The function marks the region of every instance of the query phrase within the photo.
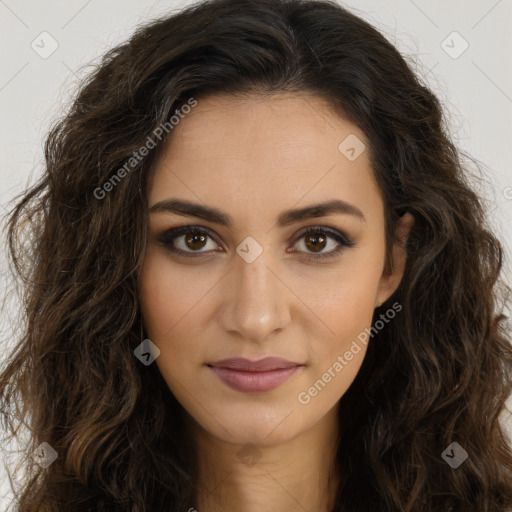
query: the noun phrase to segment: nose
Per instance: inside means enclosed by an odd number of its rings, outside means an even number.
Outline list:
[[[272,267],[276,267],[266,255],[266,250],[255,261],[248,263],[236,255],[235,265],[223,286],[223,301],[219,316],[219,322],[225,331],[242,339],[259,342],[284,329],[290,324],[291,317],[289,307],[289,301],[292,294]]]

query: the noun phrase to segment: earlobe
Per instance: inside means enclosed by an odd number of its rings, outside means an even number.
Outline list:
[[[401,281],[405,268],[407,256],[406,248],[406,244],[410,231],[414,224],[415,218],[411,213],[407,212],[398,219],[395,230],[394,242],[392,252],[392,266],[391,273],[383,274],[380,281],[375,304],[377,308],[382,305],[397,289]]]

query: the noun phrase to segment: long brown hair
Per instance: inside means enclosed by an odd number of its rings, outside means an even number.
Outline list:
[[[146,248],[148,178],[171,130],[160,140],[154,134],[192,98],[200,102],[207,94],[265,94],[306,91],[326,100],[333,110],[358,126],[368,136],[372,168],[385,200],[388,266],[395,221],[406,210],[416,218],[407,243],[408,261],[399,290],[375,312],[375,320],[396,300],[404,309],[372,338],[360,372],[340,403],[340,413],[346,419],[339,444],[338,462],[350,475],[338,492],[335,511],[382,512],[472,511],[493,512],[512,509],[512,452],[499,418],[512,389],[512,350],[501,307],[508,304],[508,288],[500,278],[503,250],[487,224],[485,208],[469,181],[471,162],[450,140],[440,102],[416,76],[399,52],[373,27],[331,0],[214,0],[202,2],[139,27],[128,41],[110,50],[82,83],[68,113],[53,126],[45,143],[45,171],[40,180],[17,198],[6,222],[12,264],[23,285],[24,325],[0,375],[0,400],[3,422],[12,439],[23,424],[30,436],[20,463],[25,477],[17,492],[17,511],[185,511],[192,503],[196,465],[186,434],[182,408],[170,392],[155,364],[145,366],[133,355],[144,334],[136,284]],[[57,452],[58,457],[46,469],[33,461],[33,450],[45,441]],[[455,441],[468,453],[468,458],[454,470],[441,455]],[[124,168],[150,137],[156,144],[141,161]]]

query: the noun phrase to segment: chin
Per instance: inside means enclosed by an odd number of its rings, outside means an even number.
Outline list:
[[[297,421],[297,416],[289,411],[283,412],[275,412],[262,404],[263,409],[259,408],[237,412],[216,407],[215,421],[212,417],[195,418],[204,431],[223,442],[242,445],[250,443],[260,446],[272,446],[289,440],[299,434],[301,429]]]

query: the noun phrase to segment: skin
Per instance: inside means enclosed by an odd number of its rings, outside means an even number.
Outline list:
[[[349,134],[354,134],[369,147],[366,137],[356,126],[332,113],[321,99],[305,94],[279,94],[272,97],[216,95],[201,99],[196,107],[175,127],[149,182],[148,208],[165,199],[176,198],[214,207],[234,217],[231,228],[206,220],[163,211],[150,213],[149,240],[139,284],[142,312],[148,336],[161,352],[155,361],[169,387],[187,413],[199,455],[199,484],[194,508],[202,512],[225,511],[253,512],[262,510],[327,511],[333,506],[335,490],[342,477],[334,467],[334,456],[339,432],[337,403],[357,375],[366,351],[364,346],[307,404],[298,401],[298,394],[308,390],[350,347],[359,334],[372,325],[373,309],[389,298],[400,284],[406,256],[402,247],[414,220],[410,214],[403,215],[396,227],[392,273],[385,274],[384,206],[381,193],[372,176],[367,151],[351,162],[337,147]],[[301,363],[305,366],[277,389],[262,393],[244,393],[228,387],[204,363],[231,357],[258,359],[270,355]],[[286,209],[299,208],[338,198],[360,208],[366,221],[343,212],[305,219],[285,227],[277,226],[278,215]],[[183,251],[208,253],[199,257],[174,255],[158,240],[162,232],[181,225],[206,227],[213,233],[201,243],[187,244],[185,235],[178,236],[173,243]],[[309,227],[330,228],[344,234],[356,244],[332,257],[308,262],[307,255],[332,252],[339,243],[329,235],[322,244],[302,234]],[[250,264],[235,250],[250,235],[264,251]]]

